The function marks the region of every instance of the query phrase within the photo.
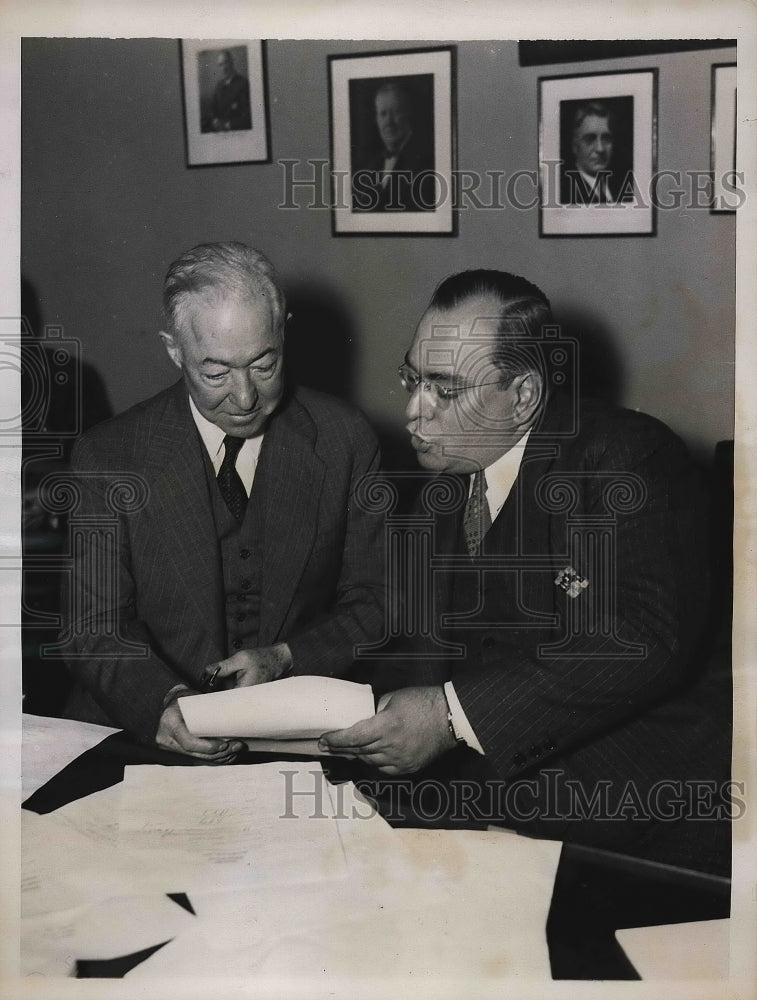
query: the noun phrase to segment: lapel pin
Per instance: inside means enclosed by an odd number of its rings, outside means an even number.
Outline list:
[[[571,565],[561,570],[560,570],[554,581],[556,585],[565,591],[570,598],[575,598],[579,596],[582,590],[588,587],[589,583],[587,579],[581,577]]]

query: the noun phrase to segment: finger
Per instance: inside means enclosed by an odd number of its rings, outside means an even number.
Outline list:
[[[208,762],[215,766],[218,765],[225,765],[233,763],[236,759],[237,755],[235,754],[231,754]]]
[[[319,742],[328,747],[351,748],[363,748],[376,743],[382,739],[384,727],[383,720],[379,720],[377,715],[372,718],[359,722],[347,729],[329,732],[322,735]]]
[[[384,765],[380,766],[374,765],[382,773],[391,776],[398,776],[404,773],[406,773],[404,769],[395,765]]]
[[[348,754],[359,757],[370,757],[391,755],[391,748],[384,743],[378,743],[367,746],[357,747],[338,748],[338,754]]]
[[[382,773],[389,775],[400,775],[407,772],[407,768],[404,767],[393,758],[385,755],[360,755],[358,759]]]
[[[187,731],[174,734],[176,740],[184,751],[191,754],[206,757],[212,757],[221,756],[230,752],[230,744],[228,740],[193,736]]]
[[[231,657],[225,660],[217,662],[206,668],[206,673],[210,675],[216,672],[216,680],[233,676],[239,671],[243,664]]]

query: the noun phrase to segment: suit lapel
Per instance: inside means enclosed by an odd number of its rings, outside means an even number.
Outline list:
[[[548,405],[541,421],[527,444],[518,480],[518,493],[519,551],[525,557],[538,557],[543,568],[524,575],[522,596],[525,607],[550,614],[554,612],[555,587],[554,573],[565,565],[566,526],[566,514],[547,502],[551,491],[545,487],[545,477],[559,473],[565,466],[565,451],[571,440],[566,432],[572,421],[571,402],[558,394]]]
[[[308,557],[315,541],[319,507],[325,472],[324,462],[315,454],[316,429],[310,416],[298,401],[292,398],[272,420],[266,432],[253,488],[257,503],[261,504],[262,546],[261,612],[259,635],[259,645],[268,645],[276,640],[293,600]]]
[[[199,618],[221,655],[225,655],[224,629],[223,583],[215,529],[208,492],[200,440],[190,411],[185,386],[180,382],[168,397],[165,411],[159,423],[150,448],[147,469],[150,486],[149,512],[155,523],[178,576],[184,583],[189,600],[195,605]]]

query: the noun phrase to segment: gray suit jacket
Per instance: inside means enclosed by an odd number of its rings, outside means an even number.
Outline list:
[[[69,591],[67,633],[68,663],[78,682],[65,714],[78,719],[116,724],[147,740],[154,738],[166,693],[179,682],[197,688],[205,666],[227,655],[222,574],[200,439],[190,413],[183,381],[87,433],[77,442],[72,459],[81,501],[74,516],[85,530],[75,553],[73,584]],[[380,516],[363,511],[353,495],[362,476],[378,468],[378,444],[363,417],[345,403],[309,390],[298,390],[285,400],[268,425],[253,489],[264,494],[262,576],[259,645],[287,641],[291,647],[295,673],[343,674],[352,664],[354,645],[375,639],[383,624],[383,524]],[[117,551],[110,558],[111,570],[94,570],[107,564],[116,506]],[[119,478],[132,484],[118,495]]]

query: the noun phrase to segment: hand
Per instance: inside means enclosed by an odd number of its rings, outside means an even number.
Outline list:
[[[251,649],[241,650],[225,660],[212,664],[205,669],[205,676],[209,677],[216,673],[214,688],[235,688],[255,685],[278,679],[289,669],[292,663],[291,651],[285,642],[273,646]]]
[[[325,734],[319,739],[319,749],[356,757],[390,775],[409,773],[419,770],[457,743],[448,726],[448,706],[442,687],[416,687],[403,689],[391,694],[383,708],[373,718],[361,721],[347,729]]]
[[[168,700],[160,719],[155,739],[157,745],[164,749],[189,755],[205,761],[210,764],[227,764],[232,762],[237,754],[245,749],[245,744],[238,740],[228,740],[221,738],[196,737],[190,733],[185,724],[180,708],[177,703],[177,698],[199,694],[188,688],[178,687],[169,693]]]

